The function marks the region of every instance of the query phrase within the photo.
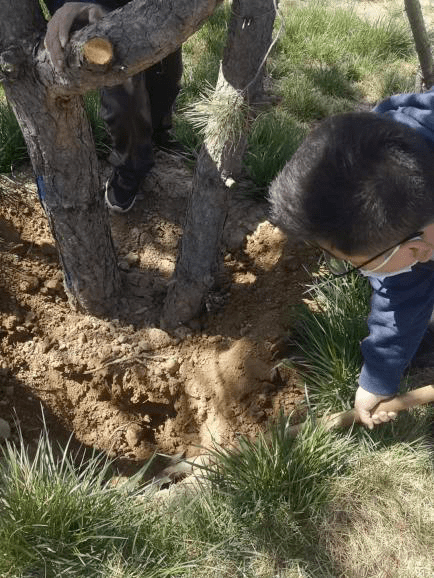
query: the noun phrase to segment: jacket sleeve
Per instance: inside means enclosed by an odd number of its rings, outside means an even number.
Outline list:
[[[410,272],[382,279],[370,278],[373,291],[370,314],[368,320],[369,336],[360,343],[364,362],[359,379],[359,385],[369,392],[382,395],[395,395],[403,373],[416,352],[426,330],[433,311],[434,299],[434,272],[418,264]]]

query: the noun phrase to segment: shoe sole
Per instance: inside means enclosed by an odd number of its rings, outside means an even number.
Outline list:
[[[107,181],[105,189],[105,202],[109,210],[120,214],[124,214],[130,211],[133,207],[136,201],[136,194],[134,197],[131,203],[128,207],[124,208],[121,207],[117,205],[114,205],[109,201],[108,196],[108,186],[109,182]]]

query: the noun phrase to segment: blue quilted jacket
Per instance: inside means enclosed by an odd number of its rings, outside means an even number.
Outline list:
[[[361,344],[364,363],[358,382],[364,389],[377,394],[392,395],[396,393],[403,373],[414,355],[425,333],[433,311],[434,303],[434,261],[416,264],[410,272],[391,277],[370,279],[373,290],[370,315],[368,319],[369,335]],[[433,150],[433,164],[434,162],[434,90],[423,94],[405,94],[395,95],[381,103],[373,111],[410,127],[422,135]]]

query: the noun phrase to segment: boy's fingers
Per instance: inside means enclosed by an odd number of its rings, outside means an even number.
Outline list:
[[[361,409],[358,410],[358,411],[361,423],[367,427],[371,430],[374,428],[374,423],[369,411]]]
[[[391,412],[381,411],[377,413],[372,415],[372,421],[377,425],[381,423],[385,423],[390,421],[396,418],[397,417],[397,413],[395,412]]]
[[[380,402],[390,397],[378,394],[374,394],[366,390],[359,386],[356,392],[355,401],[355,408],[359,415],[360,420],[362,424],[366,425],[369,429],[373,429],[374,426],[388,421],[396,416],[395,412],[378,411],[371,415],[371,413]]]
[[[381,412],[380,414],[373,414],[372,416],[372,420],[375,425],[378,425],[387,421],[387,417],[385,414],[385,412]]]

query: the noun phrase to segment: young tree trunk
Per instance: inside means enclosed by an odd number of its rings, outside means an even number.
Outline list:
[[[275,14],[275,4],[273,0],[233,0],[227,41],[215,93],[215,97],[228,104],[228,117],[222,118],[220,131],[213,129],[213,137],[208,133],[198,159],[188,206],[183,235],[173,278],[166,299],[161,322],[163,327],[172,328],[189,321],[200,314],[204,308],[208,292],[218,285],[223,264],[221,240],[228,209],[229,184],[239,177],[242,167],[242,160],[246,145],[249,124],[252,116],[248,106],[260,102],[263,95],[264,64],[271,43]],[[240,130],[232,132],[231,119],[234,112],[241,117]],[[220,137],[216,138],[216,133],[220,133]]]
[[[93,138],[80,96],[65,97],[61,99],[52,98],[47,90],[41,89],[33,75],[26,75],[18,81],[5,85],[7,98],[13,105],[16,115],[27,135],[27,141],[42,205],[46,213],[58,251],[63,271],[66,290],[72,305],[95,315],[115,315],[121,291],[121,280],[103,196]]]
[[[58,248],[66,285],[71,301],[87,312],[98,315],[109,315],[116,311],[122,287],[99,180],[95,147],[80,95],[92,88],[121,83],[129,76],[154,64],[172,52],[190,36],[212,12],[220,0],[179,0],[175,3],[156,0],[134,0],[122,9],[111,13],[98,23],[76,32],[66,48],[67,67],[64,74],[56,73],[52,67],[42,43],[46,26],[37,0],[0,0],[0,75],[6,95],[14,110],[25,137],[38,186],[38,192]],[[109,57],[98,58],[105,49]]]
[[[421,68],[422,78],[422,87],[429,90],[434,84],[434,72],[433,63],[430,40],[424,22],[421,6],[419,0],[404,0],[405,8],[411,28]]]

